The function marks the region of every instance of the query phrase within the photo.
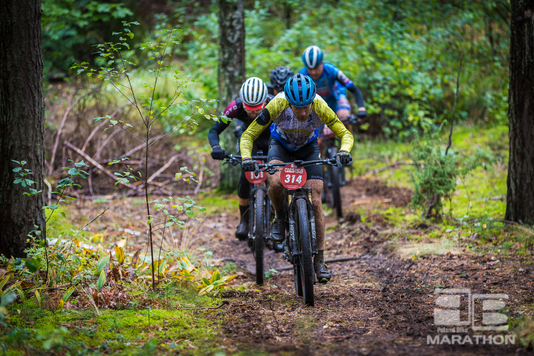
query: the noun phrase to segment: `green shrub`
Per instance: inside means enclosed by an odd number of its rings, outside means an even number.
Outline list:
[[[415,172],[410,174],[414,189],[414,193],[412,197],[411,207],[415,210],[422,209],[422,213],[423,217],[435,216],[440,217],[443,211],[442,198],[450,199],[452,194],[455,192],[458,178],[463,178],[471,171],[480,166],[486,168],[486,164],[494,162],[491,152],[478,149],[475,154],[467,156],[462,156],[450,150],[448,155],[445,149],[440,134],[442,125],[438,130],[432,133],[424,132],[422,137],[418,134],[415,135],[415,139],[412,145],[412,151],[411,156],[414,162]]]

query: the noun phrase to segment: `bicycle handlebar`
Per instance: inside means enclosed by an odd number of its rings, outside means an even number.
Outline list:
[[[256,167],[255,174],[258,174],[260,172],[266,172],[270,174],[274,174],[277,170],[276,167],[283,167],[289,164],[293,163],[301,167],[310,166],[308,165],[325,164],[341,167],[342,165],[338,156],[337,158],[333,158],[321,160],[314,160],[310,161],[296,160],[292,162],[259,164]]]
[[[351,114],[353,115],[349,115],[347,118],[339,120],[343,123],[347,123],[347,122],[352,125],[359,124],[363,123],[361,119],[357,117],[357,114]]]
[[[226,154],[224,158],[225,159],[227,159],[228,160],[222,164],[231,164],[234,166],[241,163],[241,156],[238,155]],[[266,161],[268,158],[268,156],[252,156],[251,158],[255,160],[259,160]]]

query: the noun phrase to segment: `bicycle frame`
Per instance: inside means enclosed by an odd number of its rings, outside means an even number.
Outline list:
[[[283,256],[291,263],[295,265],[295,257],[303,253],[296,248],[298,245],[296,239],[295,226],[296,222],[295,215],[295,207],[297,200],[304,199],[308,208],[308,218],[310,225],[312,249],[312,254],[315,256],[318,252],[316,244],[316,235],[315,218],[313,210],[313,204],[311,187],[306,187],[293,190],[285,188],[287,216],[289,217],[289,236],[286,240],[288,241],[286,251]],[[304,166],[316,164],[322,164],[335,165],[339,167],[342,165],[334,157],[333,159],[306,161],[297,160],[292,162],[300,166]],[[258,170],[256,172],[263,171],[273,174],[276,172],[276,167],[282,167],[290,163],[276,163],[274,164],[270,164],[258,165]]]

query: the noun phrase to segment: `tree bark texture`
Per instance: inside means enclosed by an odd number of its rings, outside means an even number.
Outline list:
[[[22,194],[29,189],[13,183],[16,177],[13,170],[17,165],[11,160],[26,161],[25,168],[30,169],[34,174],[28,178],[36,182],[31,188],[44,191],[43,173],[44,169],[44,112],[43,89],[43,61],[41,51],[41,0],[22,1],[14,0],[1,0],[0,5],[0,176],[0,253],[8,257],[23,257],[29,232],[35,229],[34,225],[38,225],[41,232],[41,238],[45,238],[45,216],[42,208],[45,204],[44,193],[31,197]]]
[[[510,0],[511,8],[510,78],[509,91],[509,160],[507,186],[507,204],[505,220],[534,224],[534,0]]]
[[[221,112],[225,109],[227,105],[237,97],[241,86],[245,79],[245,24],[243,0],[219,0],[219,41],[218,64],[218,86],[219,90],[218,97],[218,111]],[[219,189],[227,192],[234,191],[237,187],[240,174],[240,166],[225,165],[221,167],[221,177],[219,185]],[[221,135],[222,148],[230,153],[237,154],[237,143],[232,132],[236,125],[232,123]]]

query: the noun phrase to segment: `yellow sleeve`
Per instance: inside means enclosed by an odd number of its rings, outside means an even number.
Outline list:
[[[251,157],[253,147],[253,143],[269,125],[272,121],[271,119],[266,125],[262,125],[258,123],[258,119],[255,119],[249,126],[242,135],[240,141],[240,149],[242,161],[243,160]]]
[[[251,157],[253,147],[253,143],[272,122],[279,114],[290,105],[284,97],[277,96],[272,99],[258,117],[253,121],[242,135],[240,141],[240,148],[241,156],[243,160]]]
[[[312,110],[314,110],[325,124],[330,128],[341,141],[341,145],[340,150],[346,151],[350,153],[353,145],[354,140],[353,136],[350,132],[340,120],[334,112],[327,104],[324,100],[314,99],[312,106]]]

